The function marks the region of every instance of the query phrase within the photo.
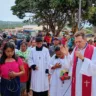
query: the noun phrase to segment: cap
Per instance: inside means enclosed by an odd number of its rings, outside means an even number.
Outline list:
[[[55,52],[58,51],[60,51],[60,47],[58,46],[55,47]]]

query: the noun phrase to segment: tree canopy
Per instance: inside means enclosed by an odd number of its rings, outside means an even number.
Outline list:
[[[13,5],[11,9],[13,12],[13,14],[18,16],[19,18],[24,19],[22,18],[26,17],[26,13],[31,13],[33,14],[33,18],[34,22],[35,22],[39,25],[41,25],[45,26],[45,25],[49,26],[48,29],[48,30],[52,31],[54,35],[58,35],[64,27],[67,24],[73,27],[73,28],[77,26],[78,28],[78,16],[79,4],[79,0],[16,0],[14,7]],[[95,0],[82,0],[82,20],[83,24],[87,19],[87,21],[91,18],[92,18],[93,15],[95,11],[95,8],[91,5],[96,3]],[[73,31],[75,31],[74,29]]]
[[[89,19],[89,22],[94,26],[96,26],[96,12],[91,16],[93,17]]]

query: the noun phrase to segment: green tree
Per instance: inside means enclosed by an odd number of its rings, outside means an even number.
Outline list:
[[[93,31],[95,35],[96,33],[96,12],[95,12],[92,17],[93,18],[91,18],[87,21],[91,22],[89,23],[93,25]]]
[[[59,35],[59,34],[65,25],[68,24],[71,26],[72,26],[72,30],[75,31],[78,27],[78,10],[79,4],[78,0],[16,0],[14,6],[12,6],[11,10],[12,10],[14,15],[18,15],[17,16],[22,19],[25,17],[26,17],[26,13],[31,13],[33,14],[33,18],[34,22],[35,22],[39,25],[43,25],[45,29],[47,27],[44,25],[50,26],[47,28],[52,31],[54,35]],[[89,19],[89,17],[90,19],[92,14],[93,16],[94,11],[90,11],[92,6],[92,4],[95,0],[91,1],[93,0],[88,1],[90,0],[82,0],[82,20],[83,22]]]
[[[91,18],[88,20],[90,23],[91,24],[94,26],[96,26],[96,12],[95,12],[92,17],[93,18]]]

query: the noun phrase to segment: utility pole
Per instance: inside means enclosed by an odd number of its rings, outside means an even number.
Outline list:
[[[81,0],[79,0],[79,15],[78,26],[78,30],[80,30],[81,20]]]

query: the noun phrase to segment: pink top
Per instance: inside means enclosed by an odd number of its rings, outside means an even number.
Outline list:
[[[10,71],[19,72],[20,71],[19,68],[23,63],[21,58],[18,58],[18,61],[8,62],[7,62],[4,64],[0,65],[0,76],[6,79],[10,78],[9,77],[8,75]]]

